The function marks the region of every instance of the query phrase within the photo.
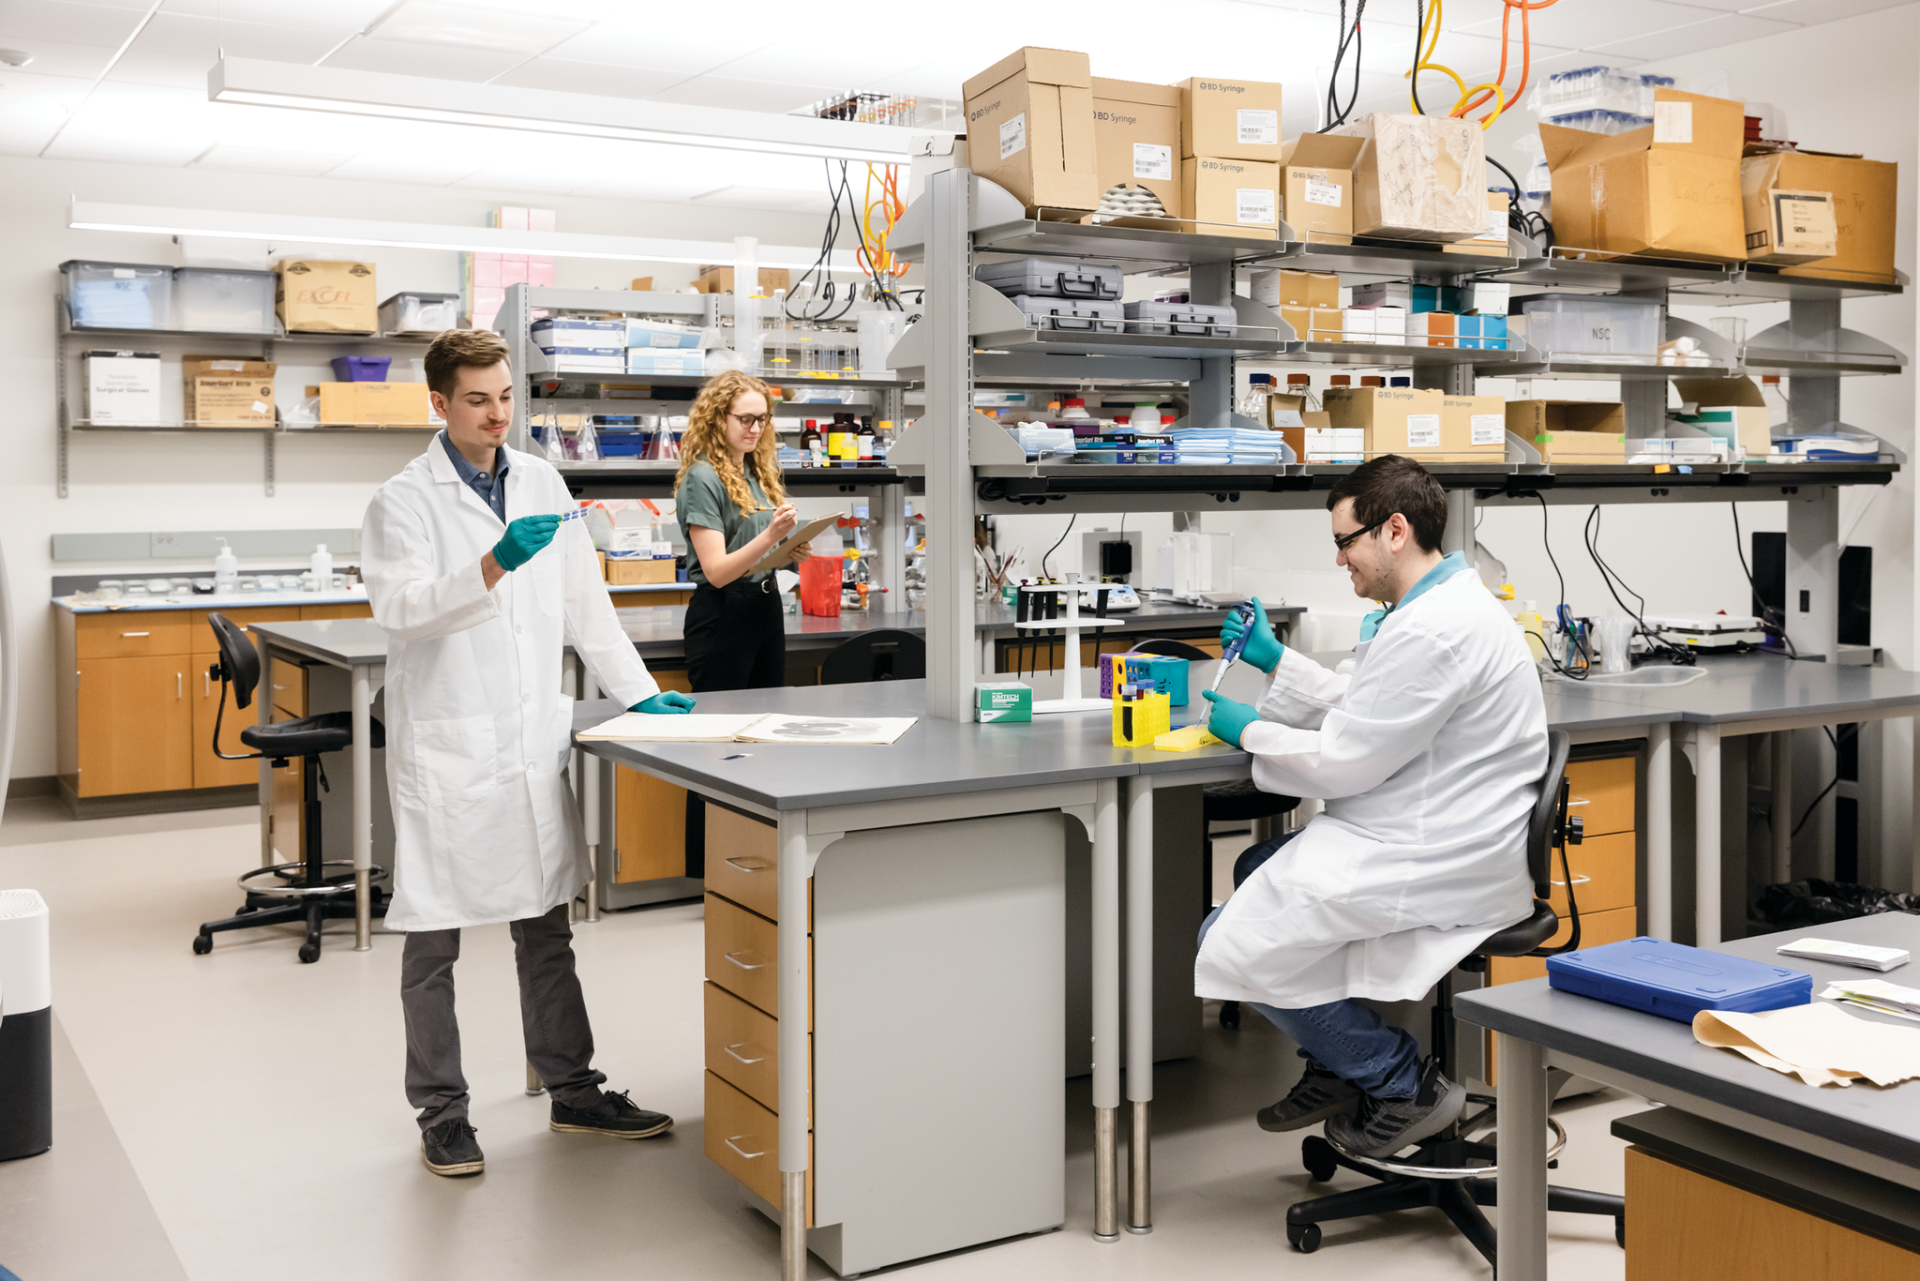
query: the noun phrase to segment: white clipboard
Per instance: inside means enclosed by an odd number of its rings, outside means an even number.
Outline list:
[[[822,532],[831,527],[842,517],[837,513],[807,522],[744,573],[748,575],[764,572],[784,566],[790,561],[794,552],[799,546],[809,543]]]

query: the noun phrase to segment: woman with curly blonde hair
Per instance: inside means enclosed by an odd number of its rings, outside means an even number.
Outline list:
[[[689,678],[693,691],[775,687],[785,683],[784,614],[771,572],[746,573],[795,529],[798,515],[787,501],[778,466],[769,388],[763,381],[739,371],[726,371],[709,380],[695,400],[683,440],[675,492],[677,520],[689,548],[688,577],[696,585],[683,623]]]

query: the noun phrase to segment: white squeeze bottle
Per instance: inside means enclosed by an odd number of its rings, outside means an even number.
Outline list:
[[[231,551],[227,541],[223,536],[216,540],[220,545],[214,564],[215,594],[223,596],[237,593],[237,559]]]
[[[326,544],[317,544],[310,562],[310,570],[313,577],[315,591],[325,591],[330,590],[333,568],[333,561]]]

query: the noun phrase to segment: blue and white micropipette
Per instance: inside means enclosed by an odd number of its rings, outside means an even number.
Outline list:
[[[1220,663],[1210,689],[1216,693],[1229,668],[1238,661],[1250,635],[1255,616],[1252,603],[1244,602],[1234,608],[1233,614],[1242,620],[1242,629],[1239,637],[1226,643],[1223,647]]]

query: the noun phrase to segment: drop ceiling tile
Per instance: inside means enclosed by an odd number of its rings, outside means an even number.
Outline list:
[[[684,180],[654,173],[621,173],[601,177],[571,193],[578,196],[606,199],[647,201],[665,203],[683,203],[706,188],[703,182]]]
[[[1592,49],[1603,43],[1657,32],[1718,17],[1718,10],[1698,5],[1675,3],[1671,0],[1609,0],[1604,6],[1567,0],[1531,14],[1529,21],[1532,39],[1542,43],[1567,49]],[[1499,36],[1499,18],[1473,25],[1474,33]],[[1518,53],[1519,30],[1517,22],[1510,25],[1509,34]]]
[[[185,136],[167,137],[130,137],[124,134],[90,132],[70,127],[56,139],[46,153],[51,158],[154,165],[177,167],[186,165],[209,145],[204,137]]]
[[[197,91],[204,95],[206,90],[207,74],[215,60],[212,56],[196,57],[155,53],[142,49],[136,43],[115,65],[110,77],[111,82],[145,85]]]
[[[595,24],[591,29],[548,51],[549,56],[572,60],[601,62],[676,72],[684,78],[710,69],[770,42],[758,36],[750,23],[743,26],[716,20],[712,12],[692,5],[638,5]]]
[[[1756,16],[1810,24],[1827,22],[1898,7],[1912,0],[1780,0],[1780,3],[1756,5],[1749,3],[1742,6],[1742,11]]]
[[[484,169],[486,164],[458,155],[431,152],[395,153],[382,151],[357,155],[328,172],[328,178],[444,186]]]
[[[802,107],[833,91],[832,85],[778,83],[753,79],[735,79],[705,74],[683,82],[653,95],[654,100],[702,106],[782,113]]]
[[[394,0],[328,0],[323,4],[302,0],[165,0],[165,12],[237,22],[330,31],[335,42],[370,23],[391,6]],[[147,8],[147,0],[97,0],[97,2],[142,9]]]
[[[523,87],[628,98],[645,98],[688,79],[681,73],[596,62],[587,62],[540,56],[501,75],[494,83]]]
[[[458,0],[403,0],[366,33],[370,41],[394,41],[427,46],[516,53],[523,57],[537,54],[581,34],[591,25],[591,20],[538,10],[514,9],[462,3]]]
[[[94,79],[105,69],[113,53],[112,47],[45,40],[22,40],[8,35],[4,41],[5,47],[19,49],[33,55],[33,61],[23,68],[7,69],[11,74]]]
[[[208,68],[217,60],[222,48],[227,56],[310,64],[334,46],[348,33],[304,27],[270,24],[184,14],[164,10],[156,15],[129,52],[202,58]]]
[[[831,206],[829,198],[824,191],[816,193],[794,191],[790,189],[735,185],[693,196],[690,200],[691,204],[784,212],[825,214]]]
[[[220,143],[211,147],[194,159],[190,167],[298,176],[319,176],[337,168],[353,157],[348,153],[328,153],[275,148],[251,147]]]
[[[328,58],[325,66],[459,81],[484,82],[500,75],[525,60],[525,54],[500,51],[457,49],[402,41],[355,38]]]
[[[145,6],[140,6],[140,11],[58,0],[7,0],[0,14],[0,45],[34,51],[37,42],[54,42],[88,46],[117,47],[137,25]]]
[[[1675,57],[1795,30],[1795,24],[1741,14],[1727,14],[1705,21],[1651,35],[1636,36],[1616,43],[1594,46],[1594,52],[1604,54],[1617,52],[1625,56],[1652,59]]]
[[[571,193],[589,182],[592,176],[575,171],[552,170],[548,171],[533,170],[522,166],[493,166],[462,176],[446,185],[460,188],[496,191],[504,194],[517,193],[531,193],[551,196]]]

